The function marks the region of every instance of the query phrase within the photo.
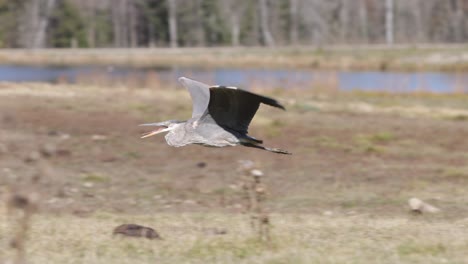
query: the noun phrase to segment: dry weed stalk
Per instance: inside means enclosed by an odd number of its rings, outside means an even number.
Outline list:
[[[263,172],[258,169],[254,169],[255,165],[252,161],[240,161],[241,181],[243,209],[243,213],[248,214],[250,219],[250,223],[252,228],[258,235],[260,239],[267,242],[271,241],[270,232],[271,225],[270,224],[270,219],[268,211],[265,207],[266,197],[267,194],[266,187],[262,182]]]
[[[15,259],[14,263],[26,263],[26,245],[27,235],[30,228],[31,221],[33,214],[37,212],[39,207],[40,197],[37,186],[42,178],[48,171],[48,165],[39,152],[33,152],[24,160],[25,166],[33,166],[35,173],[29,177],[18,177],[14,175],[8,179],[8,193],[6,197],[6,207],[7,217],[9,220],[9,225],[12,226],[11,230],[14,230],[14,235],[10,243],[11,248],[16,249]]]
[[[15,263],[25,263],[25,253],[26,249],[25,244],[29,228],[32,215],[36,212],[37,208],[38,196],[33,193],[23,193],[17,190],[13,190],[10,194],[7,203],[7,207],[11,224],[13,226],[13,219],[17,224],[15,234],[13,238],[10,243],[10,246],[16,250],[16,254]]]

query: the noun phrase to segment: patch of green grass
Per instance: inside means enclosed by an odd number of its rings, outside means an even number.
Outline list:
[[[306,102],[297,102],[291,106],[292,109],[301,113],[308,112],[316,112],[320,111],[320,108],[316,106],[312,103]]]
[[[388,132],[376,132],[378,133],[368,134],[358,134],[358,135],[354,137],[355,142],[359,143],[360,142],[366,142],[380,144],[386,143],[391,141],[395,139],[395,137],[392,133]]]
[[[340,199],[339,205],[343,208],[346,209],[358,208],[363,206],[370,207],[376,207],[389,206],[389,205],[393,206],[397,206],[405,202],[397,197],[390,198],[381,196],[378,194],[369,192],[368,190],[369,194],[368,195],[364,195],[357,193],[353,194],[353,193],[344,194]]]
[[[321,147],[330,149],[339,150],[346,152],[352,151],[352,147],[343,143],[339,142],[337,139],[327,136],[318,136],[313,139],[313,142],[317,145]]]
[[[148,247],[143,247],[139,245],[141,241],[125,241],[120,248],[122,253],[128,257],[135,257],[144,256],[151,257],[154,253],[152,248]],[[98,254],[100,250],[101,251],[101,255],[105,255],[107,250],[107,252],[115,250],[108,247],[102,246],[99,248],[97,248]]]
[[[335,148],[339,146],[340,145],[336,139],[326,136],[319,136],[314,138],[315,143],[319,145],[319,146]]]
[[[443,169],[442,174],[443,177],[446,178],[454,179],[459,180],[468,180],[468,167],[451,167]]]
[[[216,188],[211,191],[211,194],[216,195],[236,195],[234,194],[238,193],[230,188],[224,187],[218,187],[220,188]]]
[[[278,119],[275,119],[271,121],[270,126],[277,128],[281,128],[285,126],[286,125],[283,121]]]
[[[378,132],[371,134],[365,135],[359,134],[353,138],[354,146],[357,151],[367,153],[381,153],[385,152],[384,144],[393,141],[396,137],[390,132]]]
[[[448,118],[455,121],[468,121],[468,115],[462,114],[459,114],[455,115]]]
[[[266,133],[269,137],[275,137],[279,135],[280,135],[281,132],[283,127],[287,125],[283,122],[284,121],[278,119],[274,119],[269,122],[267,126],[264,127],[264,129]]]
[[[132,103],[128,105],[128,108],[131,110],[135,110],[144,113],[148,113],[151,109],[151,105],[144,103]]]
[[[359,135],[353,138],[354,145],[354,149],[359,152],[366,153],[375,153],[375,154],[379,153],[383,153],[385,150],[383,146],[378,145],[375,143],[373,138],[365,135]]]
[[[390,132],[377,132],[379,133],[372,134],[368,136],[369,140],[375,143],[385,143],[391,141],[395,139],[395,136]]]
[[[125,158],[126,157],[134,159],[139,159],[143,156],[140,153],[132,151],[128,152],[126,152],[125,154]]]
[[[73,111],[71,110],[76,110],[77,108],[77,106],[70,104],[66,104],[68,105],[64,105],[63,108],[63,109]]]
[[[428,244],[421,241],[415,242],[417,241],[408,241],[410,242],[405,242],[398,246],[397,250],[399,254],[404,256],[409,255],[416,255],[433,256],[442,254],[446,252],[447,251],[446,247],[442,244],[440,243]]]
[[[197,240],[192,246],[185,254],[189,258],[208,258],[214,256],[226,254],[230,255],[234,258],[239,259],[244,259],[248,257],[262,254],[262,252],[268,249],[265,243],[255,238],[249,238],[242,241],[230,241],[223,239],[218,239],[207,242],[203,240]]]
[[[368,143],[360,145],[360,148],[363,152],[368,153],[382,153],[386,150],[383,147],[374,145],[372,144],[366,144]]]
[[[96,173],[90,173],[83,175],[81,178],[82,181],[85,182],[103,183],[111,181],[109,180],[111,179],[107,176],[102,174]]]

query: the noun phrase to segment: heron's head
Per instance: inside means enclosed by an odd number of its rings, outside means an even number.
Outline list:
[[[172,130],[181,124],[185,122],[183,121],[173,120],[170,120],[161,122],[156,123],[152,123],[142,124],[139,126],[151,126],[156,127],[156,129],[142,135],[141,138],[145,138],[148,137],[162,133],[171,131]]]

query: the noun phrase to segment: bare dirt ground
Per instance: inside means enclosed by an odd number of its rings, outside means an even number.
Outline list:
[[[144,242],[118,242],[121,249],[129,250],[129,264],[134,253],[142,263],[156,255],[167,263],[184,262],[192,260],[219,262],[214,256],[222,256],[222,262],[266,262],[285,263],[303,243],[309,243],[298,256],[297,262],[320,260],[324,263],[342,263],[384,257],[390,252],[398,256],[381,262],[436,263],[444,259],[451,263],[465,263],[468,250],[466,227],[468,216],[468,97],[464,95],[435,95],[427,94],[395,95],[387,94],[265,90],[261,92],[280,99],[287,108],[286,112],[262,106],[252,123],[249,134],[264,140],[265,145],[290,150],[294,155],[287,156],[240,147],[218,149],[193,146],[174,148],[167,146],[163,137],[138,138],[146,129],[136,126],[141,123],[189,117],[191,109],[189,95],[180,87],[142,89],[123,87],[103,88],[84,86],[2,83],[0,87],[0,191],[6,195],[6,183],[34,175],[40,169],[29,161],[35,150],[46,154],[46,174],[36,186],[41,194],[41,209],[37,228],[54,222],[73,225],[75,229],[57,225],[57,232],[72,237],[86,229],[86,225],[76,228],[79,223],[94,223],[99,239],[105,238],[115,225],[132,219],[151,223],[170,233],[170,223],[194,225],[198,220],[209,225],[210,215],[214,215],[212,225],[234,225],[227,229],[244,235],[245,227],[236,227],[239,208],[239,160],[252,159],[265,174],[264,181],[268,189],[267,205],[277,225],[279,242],[284,235],[286,240],[278,244],[276,255],[256,244],[246,250],[249,241],[238,238],[221,245],[212,241],[187,240],[188,251],[174,259],[179,249],[169,249],[168,243],[178,241],[174,236],[164,243],[170,254]],[[418,197],[440,208],[441,213],[416,217],[408,213],[407,200],[412,197]],[[338,236],[335,240],[327,240],[327,234],[339,232],[353,236],[353,229],[364,244],[354,244],[349,247],[362,255],[351,254]],[[73,255],[78,261],[97,262],[117,261],[117,254],[102,247],[104,260],[95,251],[92,259],[85,249],[81,255]],[[39,241],[34,239],[32,252],[37,262],[45,256]],[[78,242],[80,247],[108,245],[109,239]],[[376,255],[371,254],[373,238],[380,246],[391,245]],[[232,255],[228,248],[235,244],[242,253]],[[316,236],[304,238],[301,233],[315,229]],[[5,226],[0,231],[0,240],[6,240],[8,232]],[[64,263],[57,253],[50,253],[55,262]],[[258,259],[245,258],[242,249],[247,256],[258,255],[266,257]],[[41,237],[40,229],[32,229],[36,239]],[[368,235],[367,228],[383,233]],[[308,248],[323,245],[319,252]],[[143,253],[129,248],[144,247]],[[211,245],[212,251],[206,252],[201,249]],[[53,240],[57,237],[50,233],[46,239]],[[290,241],[294,247],[288,248],[285,241]]]

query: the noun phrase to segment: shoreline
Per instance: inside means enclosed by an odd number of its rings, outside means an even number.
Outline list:
[[[34,50],[14,49],[0,49],[0,64],[7,65],[26,65],[67,66],[90,65],[105,65],[138,67],[179,67],[220,68],[224,67],[235,68],[298,69],[339,70],[366,70],[389,71],[442,71],[449,72],[468,71],[468,45],[444,45],[400,46],[390,47],[379,45],[371,46],[349,46],[315,47],[281,47],[277,48],[251,47],[232,48],[228,47],[202,48],[146,48],[124,49],[119,48],[91,49],[38,49]]]

